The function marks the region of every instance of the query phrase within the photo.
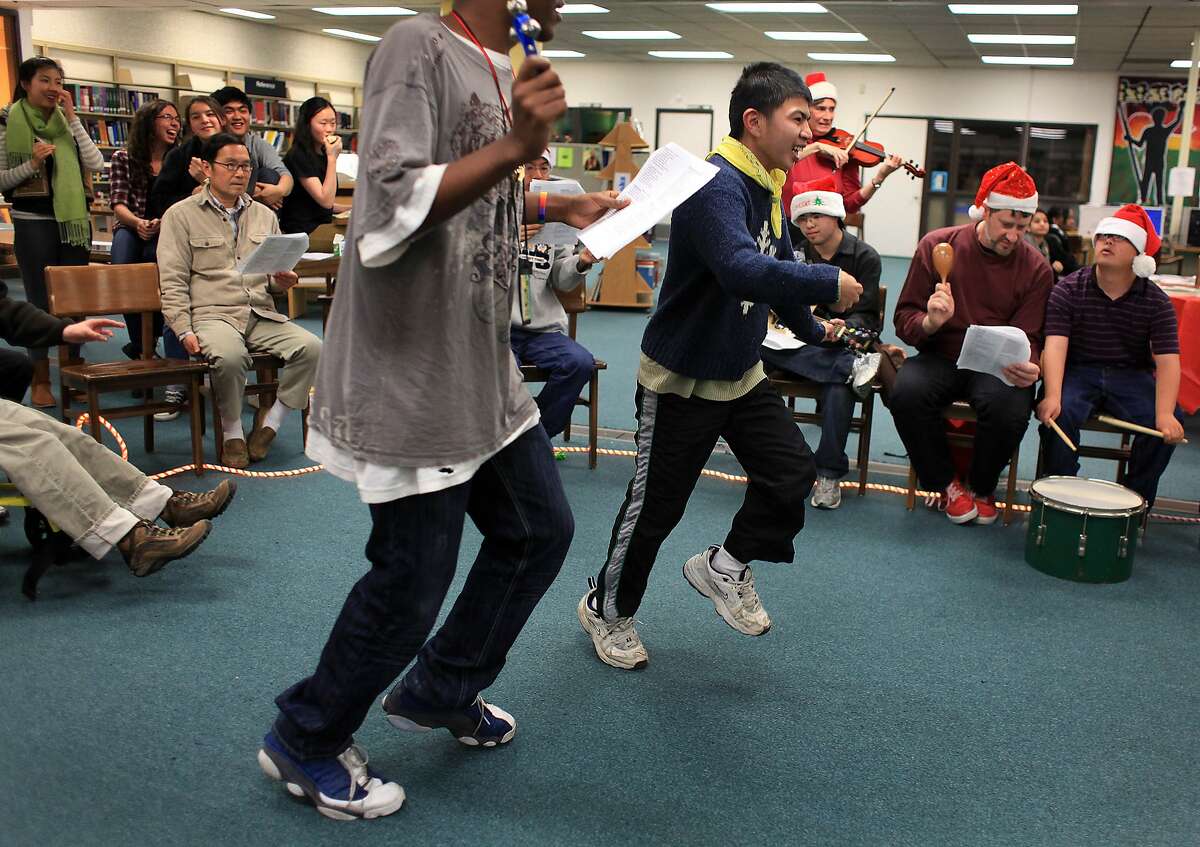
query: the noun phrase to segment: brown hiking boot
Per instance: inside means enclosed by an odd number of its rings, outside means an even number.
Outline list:
[[[162,521],[172,527],[187,527],[205,519],[211,519],[223,513],[233,499],[236,492],[236,484],[231,480],[226,479],[209,492],[198,493],[179,491],[174,492],[159,517]]]
[[[248,454],[251,462],[258,462],[266,458],[271,444],[276,436],[276,430],[267,426],[263,426],[256,429],[251,433],[248,444]]]
[[[225,466],[237,469],[244,469],[248,467],[249,463],[249,456],[247,450],[247,445],[244,439],[239,438],[226,440],[223,445],[223,463]]]
[[[201,520],[191,526],[167,529],[145,521],[140,522],[116,544],[133,574],[138,577],[144,577],[159,570],[169,562],[186,557],[205,539],[211,530],[212,524],[207,520]]]

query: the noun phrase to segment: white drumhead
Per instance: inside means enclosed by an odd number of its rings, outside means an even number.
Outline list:
[[[1031,491],[1047,500],[1082,509],[1093,509],[1107,511],[1137,510],[1142,508],[1144,504],[1143,498],[1135,492],[1123,486],[1108,481],[1059,476],[1037,479],[1031,486]]]

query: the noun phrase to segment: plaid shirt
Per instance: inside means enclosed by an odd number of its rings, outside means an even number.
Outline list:
[[[145,218],[149,193],[149,175],[138,172],[131,167],[127,148],[114,151],[111,158],[109,175],[110,187],[110,206],[114,207],[119,204],[124,204],[137,218]],[[114,228],[123,228],[135,231],[117,219]]]

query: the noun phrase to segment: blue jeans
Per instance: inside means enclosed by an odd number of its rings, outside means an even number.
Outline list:
[[[110,262],[114,264],[156,263],[157,237],[149,241],[144,241],[132,230],[122,227],[115,230],[113,234]],[[166,358],[187,360],[188,356],[174,332],[164,325],[161,313],[154,318],[153,338],[162,337],[164,342],[164,354]],[[126,324],[130,342],[130,349],[135,357],[140,357],[142,350],[141,324],[142,314],[132,313],[123,315]]]
[[[817,472],[821,478],[840,479],[849,472],[849,461],[845,451],[856,397],[847,383],[856,355],[844,347],[828,347],[816,345],[806,345],[794,350],[779,351],[764,349],[760,353],[766,364],[782,369],[823,385],[823,393],[819,403],[822,418],[820,442],[814,456]]]
[[[1056,423],[1074,443],[1079,444],[1080,426],[1094,413],[1102,412],[1130,422],[1153,428],[1156,424],[1156,385],[1153,373],[1139,370],[1083,366],[1068,366],[1063,378],[1061,411]],[[1131,455],[1124,484],[1142,496],[1152,506],[1155,499],[1159,480],[1168,464],[1175,447],[1154,436],[1136,435],[1132,440]],[[1072,451],[1047,427],[1042,426],[1043,472],[1048,475],[1076,475],[1080,467],[1077,454]],[[1183,412],[1177,405],[1174,416],[1183,423]]]
[[[563,432],[569,422],[577,400],[590,379],[594,365],[594,358],[588,350],[562,332],[532,332],[514,326],[510,332],[511,346],[519,364],[536,366],[549,372],[549,378],[536,398],[541,415],[542,425],[549,437],[553,438]]]
[[[313,674],[280,694],[275,732],[288,749],[300,758],[330,757],[343,751],[381,693],[417,657],[401,684],[420,700],[439,710],[466,707],[496,679],[516,638],[562,566],[575,526],[546,433],[536,426],[487,461],[470,481],[442,491],[371,505],[373,527],[365,552],[372,566],[350,591]],[[485,538],[460,594],[439,631],[427,641],[455,573],[464,520],[468,515]]]

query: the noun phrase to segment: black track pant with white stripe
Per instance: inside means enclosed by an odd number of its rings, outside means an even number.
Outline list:
[[[724,438],[750,479],[743,504],[736,514],[723,546],[730,555],[746,564],[754,560],[793,562],[793,540],[804,524],[804,504],[817,476],[813,456],[784,402],[765,379],[738,400],[723,402],[656,393],[639,386],[635,398],[638,422],[636,468],[614,526],[607,560],[597,580],[597,605],[606,620],[632,616],[639,607],[660,546],[682,518],[687,502],[719,436]]]

